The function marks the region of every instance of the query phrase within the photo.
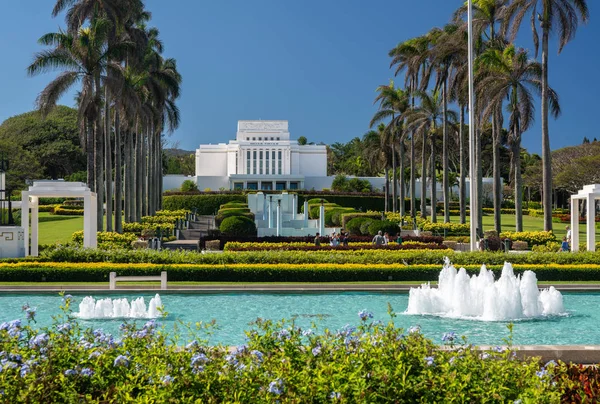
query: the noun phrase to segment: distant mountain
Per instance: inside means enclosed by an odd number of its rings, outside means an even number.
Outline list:
[[[164,148],[164,153],[168,156],[178,157],[183,156],[188,156],[191,154],[195,154],[195,151],[191,151],[175,148],[166,148],[165,150]]]

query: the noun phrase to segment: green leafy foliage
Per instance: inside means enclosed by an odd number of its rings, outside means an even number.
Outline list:
[[[400,230],[400,229],[397,223],[390,221],[373,220],[368,228],[369,235],[373,236],[380,231],[383,233],[389,233],[390,236],[395,236]]]
[[[256,235],[257,230],[255,224],[253,220],[247,217],[243,216],[235,215],[223,219],[219,227],[220,231],[225,235],[236,235],[245,236]]]
[[[181,191],[184,192],[189,192],[198,191],[197,183],[192,180],[184,180],[180,188]]]
[[[191,211],[195,209],[197,214],[202,215],[214,215],[219,210],[220,206],[229,202],[238,202],[245,203],[247,199],[245,195],[237,194],[200,194],[196,195],[167,195],[163,197],[163,210],[176,210],[185,209]]]

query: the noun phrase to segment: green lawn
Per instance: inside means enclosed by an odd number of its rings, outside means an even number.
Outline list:
[[[543,230],[543,218],[533,217],[525,215],[523,217],[523,231],[539,231]],[[502,231],[515,231],[515,215],[507,214],[501,214]],[[553,230],[559,240],[561,240],[566,234],[566,224],[560,223],[553,223]],[[484,230],[494,230],[494,219],[493,215],[484,215],[483,219]],[[580,224],[580,243],[584,243],[586,235],[585,230],[585,224]],[[450,216],[450,221],[457,224],[460,220],[459,216]],[[596,225],[596,240],[600,242],[600,231]],[[443,222],[443,216],[438,216],[438,222]],[[469,218],[467,215],[467,223],[469,223]]]
[[[40,212],[39,215],[40,219],[38,240],[39,244],[44,244],[65,243],[71,240],[72,233],[83,230],[83,216],[65,216],[51,215],[47,212]]]

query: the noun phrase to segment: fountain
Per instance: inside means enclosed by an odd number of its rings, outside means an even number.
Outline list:
[[[162,305],[160,296],[157,294],[150,301],[147,310],[144,298],[140,297],[130,302],[125,298],[113,300],[109,298],[96,300],[91,296],[85,297],[79,305],[79,312],[74,314],[75,317],[82,319],[100,319],[123,318],[156,318],[161,316],[160,309]]]
[[[544,317],[554,315],[560,315],[565,313],[562,294],[553,287],[539,291],[537,284],[537,278],[533,271],[525,271],[522,276],[515,276],[512,265],[508,263],[504,264],[500,278],[496,281],[492,272],[482,265],[479,275],[469,276],[464,268],[457,271],[446,257],[445,264],[439,276],[438,288],[431,288],[430,284],[423,284],[420,288],[410,288],[408,307],[404,314],[436,315],[441,317],[471,319],[486,321],[509,321]]]

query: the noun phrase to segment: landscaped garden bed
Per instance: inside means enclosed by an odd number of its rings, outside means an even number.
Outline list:
[[[440,336],[441,346],[423,336],[417,326],[405,331],[394,325],[394,314],[390,306],[391,319],[385,324],[366,311],[359,312],[356,323],[335,331],[322,331],[315,327],[302,329],[292,321],[271,322],[258,320],[247,333],[246,345],[229,347],[208,345],[204,339],[211,330],[211,324],[183,328],[185,335],[165,333],[158,321],[151,320],[142,325],[123,323],[121,335],[110,335],[99,329],[85,329],[70,317],[71,297],[65,296],[62,315],[57,316],[52,326],[40,329],[35,328],[35,308],[24,306],[30,324],[17,320],[0,324],[0,394],[5,402],[190,402],[194,401],[212,403],[231,401],[242,402],[387,402],[391,399],[401,402],[484,402],[539,403],[591,399],[598,394],[598,372],[595,367],[586,369],[553,361],[543,364],[534,359],[516,359],[513,350],[499,347],[483,351],[469,345],[452,331]]]

